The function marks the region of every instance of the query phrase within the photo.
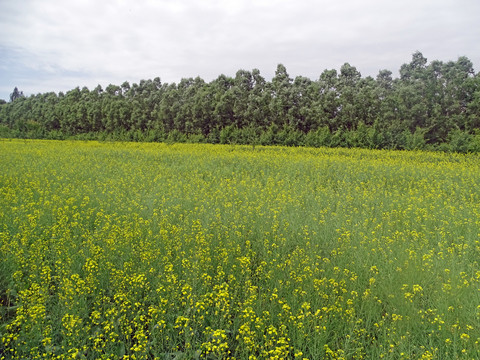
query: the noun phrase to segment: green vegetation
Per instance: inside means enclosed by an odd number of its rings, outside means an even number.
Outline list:
[[[300,148],[191,144],[150,144],[106,142],[9,140],[0,142],[0,351],[1,359],[257,359],[478,359],[480,355],[480,160],[479,155],[356,149]]]
[[[208,83],[198,77],[183,79],[177,84],[162,83],[159,78],[144,80],[137,84],[108,85],[104,91],[100,85],[93,90],[76,88],[64,94],[46,93],[26,97],[16,88],[12,94],[10,103],[0,104],[0,136],[9,137],[62,139],[67,138],[83,139],[176,142],[193,142],[300,146],[355,147],[378,149],[423,149],[468,152],[480,152],[480,73],[475,74],[471,61],[466,56],[447,62],[435,60],[427,64],[427,59],[419,52],[415,52],[410,63],[400,66],[400,78],[393,78],[390,70],[380,70],[376,78],[362,77],[355,67],[347,63],[339,70],[324,70],[316,81],[301,76],[291,79],[284,65],[278,65],[272,81],[266,81],[257,69],[251,71],[239,70],[234,78],[223,75]]]

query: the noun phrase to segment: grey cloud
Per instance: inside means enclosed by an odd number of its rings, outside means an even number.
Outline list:
[[[473,0],[407,0],[403,1],[369,0],[319,1],[307,0],[219,0],[103,1],[87,0],[80,2],[68,2],[56,0],[35,1],[28,0],[21,2],[0,2],[0,47],[21,49],[24,56],[16,56],[15,61],[38,74],[42,71],[51,75],[53,86],[55,75],[59,84],[72,81],[71,88],[103,81],[112,83],[125,80],[135,81],[160,76],[166,82],[178,81],[183,77],[199,75],[209,81],[223,73],[233,76],[238,69],[259,68],[266,77],[273,74],[277,63],[284,63],[291,74],[316,78],[325,68],[339,68],[345,61],[355,66],[365,75],[374,75],[381,69],[387,68],[395,72],[418,49],[428,58],[447,61],[465,55],[472,60],[477,71],[480,65],[479,25],[480,2]],[[29,86],[39,88],[41,80],[33,77]],[[64,77],[68,71],[84,75],[77,77]],[[15,81],[15,74],[9,74],[9,81]]]

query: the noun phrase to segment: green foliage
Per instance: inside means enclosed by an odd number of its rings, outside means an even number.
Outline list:
[[[207,142],[212,144],[216,144],[220,143],[220,131],[218,127],[214,127],[210,132],[207,137],[206,140]]]
[[[404,138],[405,140],[404,144],[404,148],[408,150],[421,150],[425,149],[427,143],[425,138],[425,134],[427,131],[427,129],[423,129],[419,127],[418,126],[413,134],[406,130],[403,134],[404,134]]]
[[[480,153],[480,128],[478,131],[477,129],[471,139],[471,141],[469,145],[469,151],[471,152]]]
[[[220,144],[234,144],[235,142],[235,138],[237,130],[235,126],[233,125],[226,125],[220,132],[219,136],[219,140]]]
[[[170,132],[169,133],[166,139],[166,142],[171,144],[174,143],[183,143],[187,142],[187,138],[186,134],[183,133],[178,130],[175,129]]]
[[[182,79],[179,83],[163,84],[158,77],[153,80],[141,80],[139,84],[108,85],[104,91],[99,85],[93,90],[78,87],[63,94],[47,93],[26,97],[16,89],[13,102],[0,104],[0,123],[13,131],[2,130],[11,137],[36,138],[92,138],[131,141],[203,142],[229,144],[350,147],[400,149],[416,149],[431,148],[464,152],[477,148],[469,145],[476,130],[480,129],[480,74],[475,74],[471,60],[460,56],[457,61],[444,62],[436,60],[429,63],[420,51],[415,51],[410,63],[401,65],[399,78],[393,78],[390,70],[380,70],[376,78],[362,76],[356,68],[346,62],[339,70],[324,70],[316,81],[300,76],[291,78],[284,65],[279,64],[271,81],[264,80],[258,69],[237,71],[234,78],[223,75],[208,83],[199,77]]]
[[[311,147],[320,147],[324,146],[327,147],[331,145],[331,139],[332,135],[328,127],[324,126],[317,129],[318,130],[308,132],[305,137],[305,145]]]
[[[14,132],[8,126],[0,124],[0,138],[11,138],[15,137],[14,134]]]
[[[304,140],[305,134],[299,130],[292,126],[288,125],[284,125],[282,129],[277,135],[277,140],[279,144],[286,146],[300,146],[304,145]]]
[[[474,137],[473,135],[459,129],[453,129],[448,135],[448,143],[450,150],[455,152],[466,153],[474,149],[475,145],[474,145]]]
[[[277,145],[278,143],[276,137],[276,135],[278,131],[278,127],[274,124],[272,123],[266,130],[262,132],[259,139],[259,143],[262,145]]]
[[[24,96],[23,91],[19,91],[17,87],[15,87],[13,91],[10,95],[10,102],[12,102],[19,98],[25,97]]]
[[[204,135],[202,134],[189,134],[187,138],[189,143],[202,143],[206,142],[206,139]]]

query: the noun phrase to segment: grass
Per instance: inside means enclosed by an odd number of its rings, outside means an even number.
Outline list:
[[[480,156],[422,152],[402,152],[349,149],[322,149],[204,145],[2,140],[0,148],[0,358],[117,359],[324,359],[474,359],[480,357]]]

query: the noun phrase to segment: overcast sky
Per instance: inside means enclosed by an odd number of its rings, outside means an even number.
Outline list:
[[[363,76],[376,76],[381,68],[391,70],[396,77],[401,64],[410,62],[412,53],[419,49],[428,60],[455,61],[461,56],[466,56],[473,62],[475,71],[480,71],[480,0],[258,0],[51,0],[0,0],[0,99],[7,100],[15,85],[27,95],[52,91],[57,92],[85,86],[92,90],[98,84],[105,88],[109,84],[119,85],[125,81],[132,83],[145,79],[161,78],[162,82],[179,82],[181,78],[199,76],[208,82],[223,74],[233,77],[238,69],[252,70],[257,67],[263,76],[270,81],[278,63],[284,64],[291,77],[300,75],[315,79],[326,69],[339,69],[346,62],[356,67]]]

